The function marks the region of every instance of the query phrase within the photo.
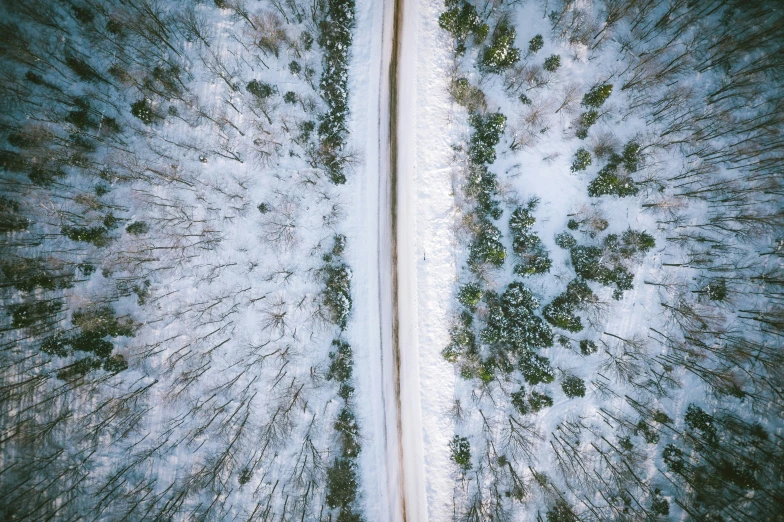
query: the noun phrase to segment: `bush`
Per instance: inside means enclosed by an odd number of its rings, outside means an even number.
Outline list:
[[[475,130],[470,139],[468,153],[473,163],[478,165],[485,164],[491,164],[495,161],[496,157],[495,147],[498,143],[505,129],[506,121],[506,117],[501,113],[491,113],[484,116],[477,114],[472,115],[470,119],[470,123]]]
[[[285,103],[291,104],[295,104],[297,101],[297,95],[293,91],[289,91],[284,94],[283,98]]]
[[[579,341],[580,352],[584,355],[590,355],[597,352],[598,350],[597,346],[594,341],[590,340],[584,340]]]
[[[554,300],[543,309],[543,317],[550,323],[558,327],[574,333],[581,331],[583,327],[579,316],[574,315],[574,310],[579,307],[584,303],[595,298],[594,294],[582,278],[576,278],[569,283],[565,292],[555,297]]]
[[[565,232],[560,233],[555,236],[555,242],[558,247],[569,250],[577,244],[576,240],[569,232],[563,231]]]
[[[296,61],[291,61],[289,64],[289,70],[293,75],[297,75],[301,72],[301,68],[300,64]]]
[[[593,87],[586,95],[585,93],[581,104],[586,107],[597,109],[602,106],[612,93],[613,85],[611,84],[604,84]]]
[[[338,264],[328,264],[322,270],[325,283],[325,287],[323,293],[323,302],[330,313],[329,319],[342,329],[345,329],[352,305],[352,301],[350,293],[350,286],[351,272],[348,266],[343,263]]]
[[[331,466],[327,468],[327,488],[326,501],[329,507],[334,508],[340,507],[343,508],[348,506],[353,503],[356,498],[358,483],[357,484],[356,466],[352,459],[342,458],[336,458]]]
[[[467,108],[469,113],[475,113],[486,109],[485,93],[478,87],[472,86],[467,78],[457,78],[450,84],[450,93],[456,102],[460,105]]]
[[[592,246],[578,246],[571,249],[571,259],[576,273],[584,279],[593,280],[608,286],[612,284],[616,285],[616,290],[612,296],[616,299],[621,299],[623,290],[630,290],[633,286],[633,275],[623,266],[619,264],[613,267],[604,265],[600,262],[604,253],[602,249]]]
[[[516,33],[513,27],[503,18],[495,28],[492,35],[490,44],[483,49],[479,61],[480,67],[490,72],[498,73],[514,65],[520,58],[520,50],[514,47],[514,42],[516,37]]]
[[[532,104],[532,100],[525,94],[521,94],[519,97],[520,102],[524,104],[525,105],[530,105]]]
[[[475,43],[481,43],[486,37],[489,31],[488,25],[484,23],[478,14],[474,6],[467,2],[464,1],[460,2],[453,2],[451,7],[439,16],[439,26],[450,33],[455,39],[457,43],[456,47],[458,54],[462,54],[465,50],[465,42],[470,35],[473,35]]]
[[[479,231],[469,247],[469,267],[475,270],[482,264],[489,264],[496,267],[502,266],[506,257],[506,253],[505,248],[500,240],[501,236],[500,231],[491,223],[485,219],[482,219],[479,224]]]
[[[551,72],[555,72],[560,67],[561,63],[561,59],[560,55],[552,55],[545,59],[543,67],[546,71]]]
[[[131,114],[146,124],[149,125],[161,119],[161,117],[155,112],[149,99],[146,98],[135,102],[131,106]]]
[[[592,162],[591,154],[584,148],[581,148],[576,151],[575,155],[574,160],[570,168],[572,173],[585,170]]]
[[[553,401],[551,397],[546,394],[533,391],[528,399],[529,403],[533,412],[538,412],[547,407],[551,407],[553,405]]]
[[[547,358],[531,352],[523,353],[520,359],[520,368],[524,378],[529,385],[536,385],[542,383],[549,383],[554,382],[555,374]]]
[[[464,471],[471,469],[471,459],[470,444],[467,438],[455,435],[449,445],[452,460]]]
[[[482,290],[478,283],[469,283],[462,286],[458,293],[457,298],[460,303],[465,306],[472,309],[478,304],[482,297]]]
[[[477,202],[476,211],[479,216],[486,219],[488,216],[494,219],[500,218],[503,212],[498,201],[493,198],[496,191],[496,176],[489,171],[485,165],[480,165],[472,164],[469,168],[469,175],[468,182],[465,188],[466,195],[476,198]]]
[[[108,234],[107,228],[98,226],[90,227],[81,227],[63,226],[61,229],[61,233],[65,236],[74,241],[85,242],[90,243],[98,247],[102,247],[108,245],[111,239]]]
[[[480,336],[485,343],[492,344],[502,344],[510,346],[514,351],[521,352],[536,347],[548,347],[553,345],[552,331],[542,319],[533,314],[540,304],[530,291],[521,283],[515,282],[510,284],[500,298],[490,293],[486,294],[489,307],[486,327],[482,331]]]
[[[248,92],[259,99],[265,99],[269,97],[274,93],[274,89],[272,85],[262,82],[256,80],[252,80],[247,84],[246,88]]]
[[[541,34],[536,34],[529,42],[529,46],[528,48],[530,53],[535,53],[542,49],[544,42],[543,38]]]
[[[588,190],[589,197],[599,197],[605,195],[612,195],[620,197],[635,196],[639,191],[635,182],[629,177],[621,175],[617,171],[617,165],[610,163],[600,170],[597,177],[589,183]]]
[[[137,221],[130,224],[125,227],[126,232],[134,236],[137,236],[145,234],[149,232],[149,225],[145,222],[141,221]]]
[[[533,216],[529,207],[518,207],[513,211],[509,221],[509,227],[512,232],[516,234],[521,234],[526,232],[535,224],[536,220]]]
[[[529,413],[530,410],[528,402],[526,401],[525,392],[525,388],[521,386],[520,391],[511,393],[511,402],[514,408],[522,415]]]
[[[574,376],[568,376],[564,378],[561,384],[563,390],[567,397],[571,398],[580,397],[584,397],[585,393],[585,384],[583,380],[578,377]]]
[[[330,365],[326,376],[327,380],[335,380],[342,383],[349,380],[352,375],[352,351],[350,346],[347,342],[336,339],[332,341],[333,351],[329,353]]]

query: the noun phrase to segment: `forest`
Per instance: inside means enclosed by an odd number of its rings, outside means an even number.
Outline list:
[[[431,520],[559,522],[784,521],[784,4],[772,0],[0,0],[0,518],[4,521],[363,521],[396,519],[383,502],[401,502],[403,520],[417,520],[416,496]],[[425,270],[448,251],[449,300],[428,304],[426,292],[393,306],[418,312],[418,346],[396,345],[423,375],[438,375],[438,388],[416,388],[417,407],[439,420],[422,426],[401,414],[398,367],[397,397],[384,397],[382,333],[400,325],[375,324],[369,295],[385,276],[362,261],[409,251],[366,242],[360,231],[382,226],[355,210],[384,202],[384,165],[365,142],[390,118],[415,141],[417,151],[391,150],[392,156],[447,154],[450,164],[437,172],[447,189],[428,187],[421,161],[414,164],[412,210],[431,204],[432,191],[449,198],[449,239],[428,237],[423,223],[393,232],[413,235],[416,283],[426,288]],[[391,54],[396,74],[433,74],[394,110],[368,94],[387,88]],[[428,111],[406,118],[426,100],[448,115],[438,128],[451,144],[437,151],[418,134],[434,116]],[[406,446],[405,426],[415,426],[425,450],[421,455]],[[422,66],[433,48],[448,58],[440,69]],[[452,381],[422,362],[431,350]],[[442,337],[434,326],[438,305],[446,306]],[[364,201],[367,186],[378,187],[379,201]],[[418,59],[397,61],[398,43]],[[388,34],[404,23],[402,44]],[[383,465],[400,460],[399,476]]]
[[[356,462],[361,446],[353,411],[352,346],[341,336],[351,311],[351,270],[345,260],[341,187],[357,162],[347,145],[347,70],[354,29],[353,0],[244,2],[237,0],[207,2],[139,0],[9,1],[3,1],[0,43],[2,115],[0,119],[0,265],[3,312],[0,316],[0,517],[4,520],[358,520]]]
[[[782,435],[783,255],[783,194],[784,10],[774,2],[634,0],[513,2],[445,1],[438,20],[453,49],[449,89],[456,117],[466,124],[465,138],[453,144],[453,184],[458,215],[454,227],[463,249],[449,342],[441,351],[459,377],[452,412],[456,432],[449,445],[453,469],[453,520],[632,521],[676,520],[723,521],[784,520],[784,439]]]

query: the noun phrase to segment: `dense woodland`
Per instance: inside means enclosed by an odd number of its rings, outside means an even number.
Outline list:
[[[450,87],[457,117],[467,125],[466,140],[454,145],[455,194],[460,217],[455,227],[463,248],[451,342],[441,352],[461,378],[452,412],[456,433],[449,447],[454,462],[454,520],[639,521],[669,520],[734,521],[784,520],[784,440],[782,430],[784,341],[783,198],[784,140],[784,10],[778,2],[718,0],[695,2],[677,0],[497,2],[446,0],[439,22],[454,48],[454,64]],[[542,237],[542,201],[532,190],[538,168],[557,164],[584,191],[579,204],[544,223],[554,236]]]
[[[351,271],[344,259],[347,238],[341,231],[344,204],[340,190],[358,163],[347,145],[347,74],[354,24],[354,0],[184,1],[132,0],[3,0],[0,15],[0,300],[0,520],[361,520],[357,499],[358,425],[353,411],[352,348],[341,336],[351,315]]]

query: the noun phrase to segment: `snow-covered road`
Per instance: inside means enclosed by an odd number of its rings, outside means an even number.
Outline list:
[[[448,312],[455,275],[450,169],[452,133],[448,119],[449,99],[446,89],[449,61],[448,46],[440,42],[437,23],[440,0],[358,0],[356,41],[370,44],[355,48],[352,71],[354,148],[363,152],[363,168],[356,176],[350,209],[356,228],[351,262],[354,272],[354,317],[351,335],[357,356],[357,407],[364,435],[361,469],[368,520],[421,521],[442,519],[450,514],[451,487],[448,442],[455,428],[446,414],[453,394],[453,370],[439,355],[448,338]],[[420,382],[420,368],[428,369]]]

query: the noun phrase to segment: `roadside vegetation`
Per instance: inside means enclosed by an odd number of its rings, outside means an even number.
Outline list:
[[[454,520],[532,520],[554,522],[585,520],[777,520],[784,507],[781,376],[781,232],[784,228],[780,170],[784,144],[772,137],[781,134],[783,12],[767,2],[710,1],[699,5],[661,2],[523,2],[506,4],[447,0],[439,24],[454,50],[453,77],[449,80],[455,118],[466,128],[466,140],[454,144],[455,200],[460,219],[455,230],[462,243],[451,340],[442,352],[460,377],[452,413],[456,432],[448,450],[454,463]],[[529,188],[541,186],[542,180],[564,186],[559,199],[543,199]]]
[[[200,1],[35,0],[3,3],[0,15],[0,276],[0,520],[364,520],[359,485],[360,426],[354,414],[353,352],[345,337],[352,320],[352,271],[346,260],[343,185],[352,181],[357,158],[348,146],[349,91],[347,77],[355,29],[353,0],[307,1],[204,0]]]

